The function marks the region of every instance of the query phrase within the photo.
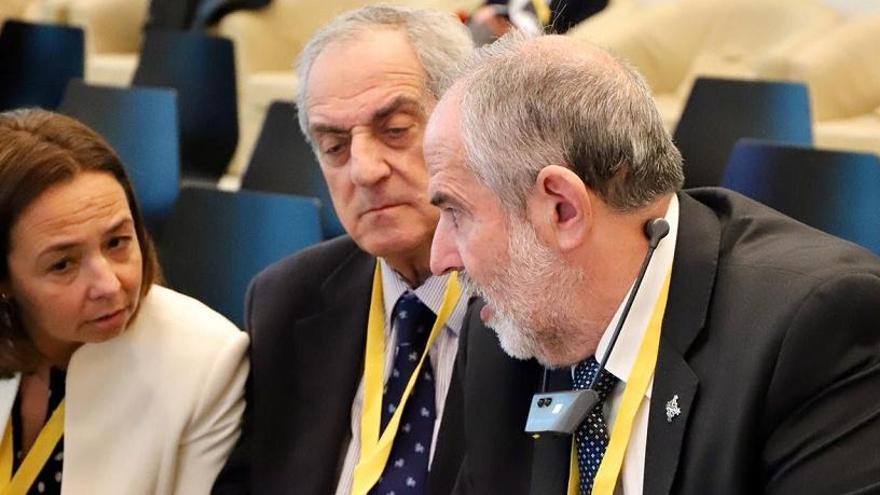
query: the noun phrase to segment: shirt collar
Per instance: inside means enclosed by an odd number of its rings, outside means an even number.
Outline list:
[[[659,297],[667,274],[672,266],[677,237],[679,214],[679,203],[676,195],[672,195],[665,217],[670,227],[670,232],[659,244],[646,271],[642,284],[636,296],[628,316],[606,365],[606,369],[622,382],[626,383],[634,366],[643,338],[648,326],[656,303]],[[629,291],[621,303],[599,342],[596,353],[597,359],[605,353],[614,330],[620,318],[625,302],[629,296]],[[646,397],[651,398],[653,382],[646,392]]]
[[[423,282],[419,287],[412,289],[409,285],[385,260],[380,258],[383,286],[383,298],[385,313],[385,321],[390,322],[392,318],[391,314],[395,304],[400,296],[407,290],[413,291],[418,298],[437,315],[442,304],[449,273],[439,276],[433,275]],[[445,324],[456,336],[460,331],[466,311],[469,294],[463,290],[460,298],[453,312]],[[386,324],[386,331],[390,326]]]

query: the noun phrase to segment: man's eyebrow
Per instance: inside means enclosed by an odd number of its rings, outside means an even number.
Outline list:
[[[375,124],[384,120],[390,116],[400,111],[406,111],[421,116],[426,116],[426,110],[423,104],[420,100],[404,95],[399,95],[390,102],[374,112],[370,118],[370,121]],[[330,124],[316,123],[309,126],[312,134],[322,133],[323,134],[335,134],[344,135],[348,134],[351,130]]]
[[[313,134],[317,133],[332,134],[347,134],[349,131],[340,127],[328,124],[317,123],[317,124],[310,125],[311,133]]]
[[[374,112],[371,118],[372,123],[380,122],[392,115],[400,111],[406,111],[421,116],[426,116],[425,108],[421,101],[412,97],[403,95],[399,95],[390,102]]]

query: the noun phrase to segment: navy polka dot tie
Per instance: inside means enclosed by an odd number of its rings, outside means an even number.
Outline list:
[[[381,478],[371,491],[371,495],[423,494],[428,471],[430,451],[436,414],[434,379],[430,359],[426,358],[412,392],[406,404],[390,454]],[[397,333],[397,342],[391,375],[388,379],[383,397],[383,411],[381,425],[383,431],[398,405],[409,380],[423,354],[436,315],[410,291],[406,291],[398,300],[392,312],[392,323]]]
[[[591,493],[593,482],[608,444],[609,439],[607,427],[602,412],[603,404],[607,395],[617,383],[618,379],[610,373],[603,369],[595,385],[595,391],[599,394],[600,401],[588,414],[575,433],[580,477],[580,495],[587,495]],[[599,363],[591,357],[575,366],[573,384],[576,389],[584,389],[588,388],[599,367]]]

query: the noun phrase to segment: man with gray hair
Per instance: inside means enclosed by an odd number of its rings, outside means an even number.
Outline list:
[[[473,49],[466,29],[453,14],[377,5],[345,13],[320,30],[305,47],[296,66],[300,83],[297,100],[301,127],[317,155],[337,213],[348,234],[299,253],[266,269],[253,280],[246,300],[246,322],[252,341],[252,369],[243,439],[217,483],[214,493],[381,494],[449,494],[461,463],[463,434],[460,384],[453,372],[468,296],[462,295],[455,274],[431,275],[429,265],[430,244],[440,211],[429,203],[422,143],[426,122],[435,105],[437,82]]]
[[[464,384],[466,458],[454,493],[613,494],[874,493],[880,486],[880,330],[880,262],[866,250],[810,228],[731,191],[712,188],[682,191],[682,159],[665,131],[644,80],[628,66],[598,48],[556,35],[529,39],[513,35],[481,51],[464,67],[433,112],[424,141],[431,199],[442,211],[432,248],[431,265],[435,275],[463,269],[462,279],[488,302],[478,313],[496,332],[464,332],[458,359]]]

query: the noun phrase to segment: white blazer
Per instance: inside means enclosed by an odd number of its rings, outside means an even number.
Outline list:
[[[137,317],[123,334],[104,343],[82,345],[72,356],[67,370],[62,495],[170,494],[193,495],[208,494],[217,475],[239,436],[244,403],[244,387],[249,367],[246,355],[248,336],[223,317],[198,301],[160,286],[154,286],[142,303]],[[20,376],[0,382],[0,427],[7,423],[17,391]]]

